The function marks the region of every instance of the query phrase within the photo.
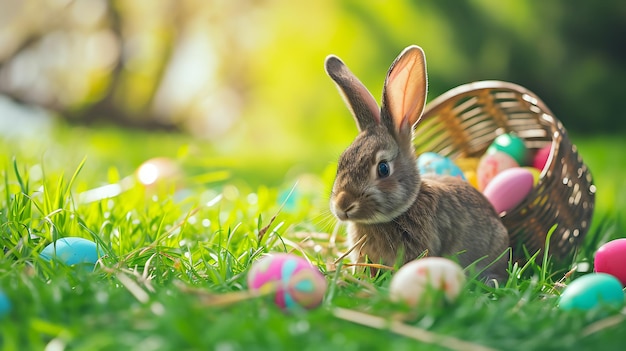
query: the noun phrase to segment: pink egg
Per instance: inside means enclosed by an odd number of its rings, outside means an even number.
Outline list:
[[[484,196],[488,199],[498,213],[505,211],[510,211],[522,202],[532,190],[534,185],[534,178],[532,173],[526,169],[517,167],[504,170],[493,178],[493,179],[486,187],[483,192]]]
[[[533,167],[522,167],[525,169],[529,171],[533,176],[534,185],[537,185],[540,179],[541,171]]]
[[[249,288],[254,291],[274,291],[275,296],[274,300],[277,305],[284,309],[291,309],[301,307],[309,309],[316,307],[322,302],[327,287],[325,278],[317,268],[311,265],[308,261],[301,257],[292,254],[280,253],[276,253],[264,257],[255,262],[249,272],[247,278]]]
[[[495,176],[503,170],[515,167],[519,167],[519,165],[512,157],[505,153],[496,151],[492,153],[484,155],[480,160],[477,171],[478,185],[479,189],[483,190]]]
[[[615,276],[626,288],[626,238],[620,238],[608,242],[601,246],[596,252],[594,260],[594,271],[601,273],[605,273]]]
[[[533,159],[532,166],[537,169],[541,171],[544,168],[547,163],[548,158],[551,150],[552,145],[551,143],[538,150]]]

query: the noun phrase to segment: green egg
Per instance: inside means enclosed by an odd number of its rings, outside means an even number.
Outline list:
[[[509,134],[502,134],[495,138],[491,145],[487,148],[487,154],[491,154],[497,152],[502,152],[507,154],[513,158],[520,166],[527,165],[527,149],[522,139],[512,134],[508,133]]]
[[[618,308],[624,304],[624,294],[620,281],[613,276],[605,273],[590,273],[574,280],[565,288],[559,299],[559,308],[566,310],[590,310],[604,305]]]

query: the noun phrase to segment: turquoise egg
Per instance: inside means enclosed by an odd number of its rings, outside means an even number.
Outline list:
[[[502,134],[495,138],[491,145],[490,145],[485,153],[490,154],[497,152],[502,152],[507,154],[513,158],[520,166],[527,165],[527,149],[522,139],[514,135],[509,133],[510,134]]]
[[[59,239],[55,242],[48,245],[44,248],[39,256],[48,261],[55,259],[69,266],[76,265],[80,265],[93,268],[99,257],[98,249],[95,243],[86,239],[78,237],[67,237]]]
[[[465,180],[465,176],[461,169],[448,158],[440,155],[434,152],[425,152],[418,157],[417,162],[418,169],[421,174],[429,174],[448,175],[458,177]]]
[[[604,273],[590,273],[574,280],[565,288],[559,299],[559,308],[566,310],[582,310],[584,311],[593,309],[603,305],[618,307],[622,306],[624,302],[624,293],[622,289],[622,285],[618,279],[611,275]]]
[[[1,318],[6,315],[10,312],[11,306],[10,302],[8,298],[4,293],[5,292],[0,291],[0,318]]]

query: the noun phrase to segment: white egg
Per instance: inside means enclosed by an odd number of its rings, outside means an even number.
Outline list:
[[[392,301],[404,303],[412,307],[421,306],[432,304],[436,295],[442,293],[447,301],[452,302],[457,298],[465,282],[465,276],[462,268],[456,263],[450,259],[439,257],[428,257],[409,262],[400,268],[393,276],[390,286],[390,297]]]

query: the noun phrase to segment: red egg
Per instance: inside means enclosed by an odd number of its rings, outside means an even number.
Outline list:
[[[550,153],[553,144],[549,144],[538,150],[533,159],[532,166],[537,169],[541,171],[545,166],[547,163]]]
[[[596,252],[594,260],[594,268],[596,272],[606,273],[615,276],[626,288],[626,238],[620,238],[608,242],[601,246]]]

